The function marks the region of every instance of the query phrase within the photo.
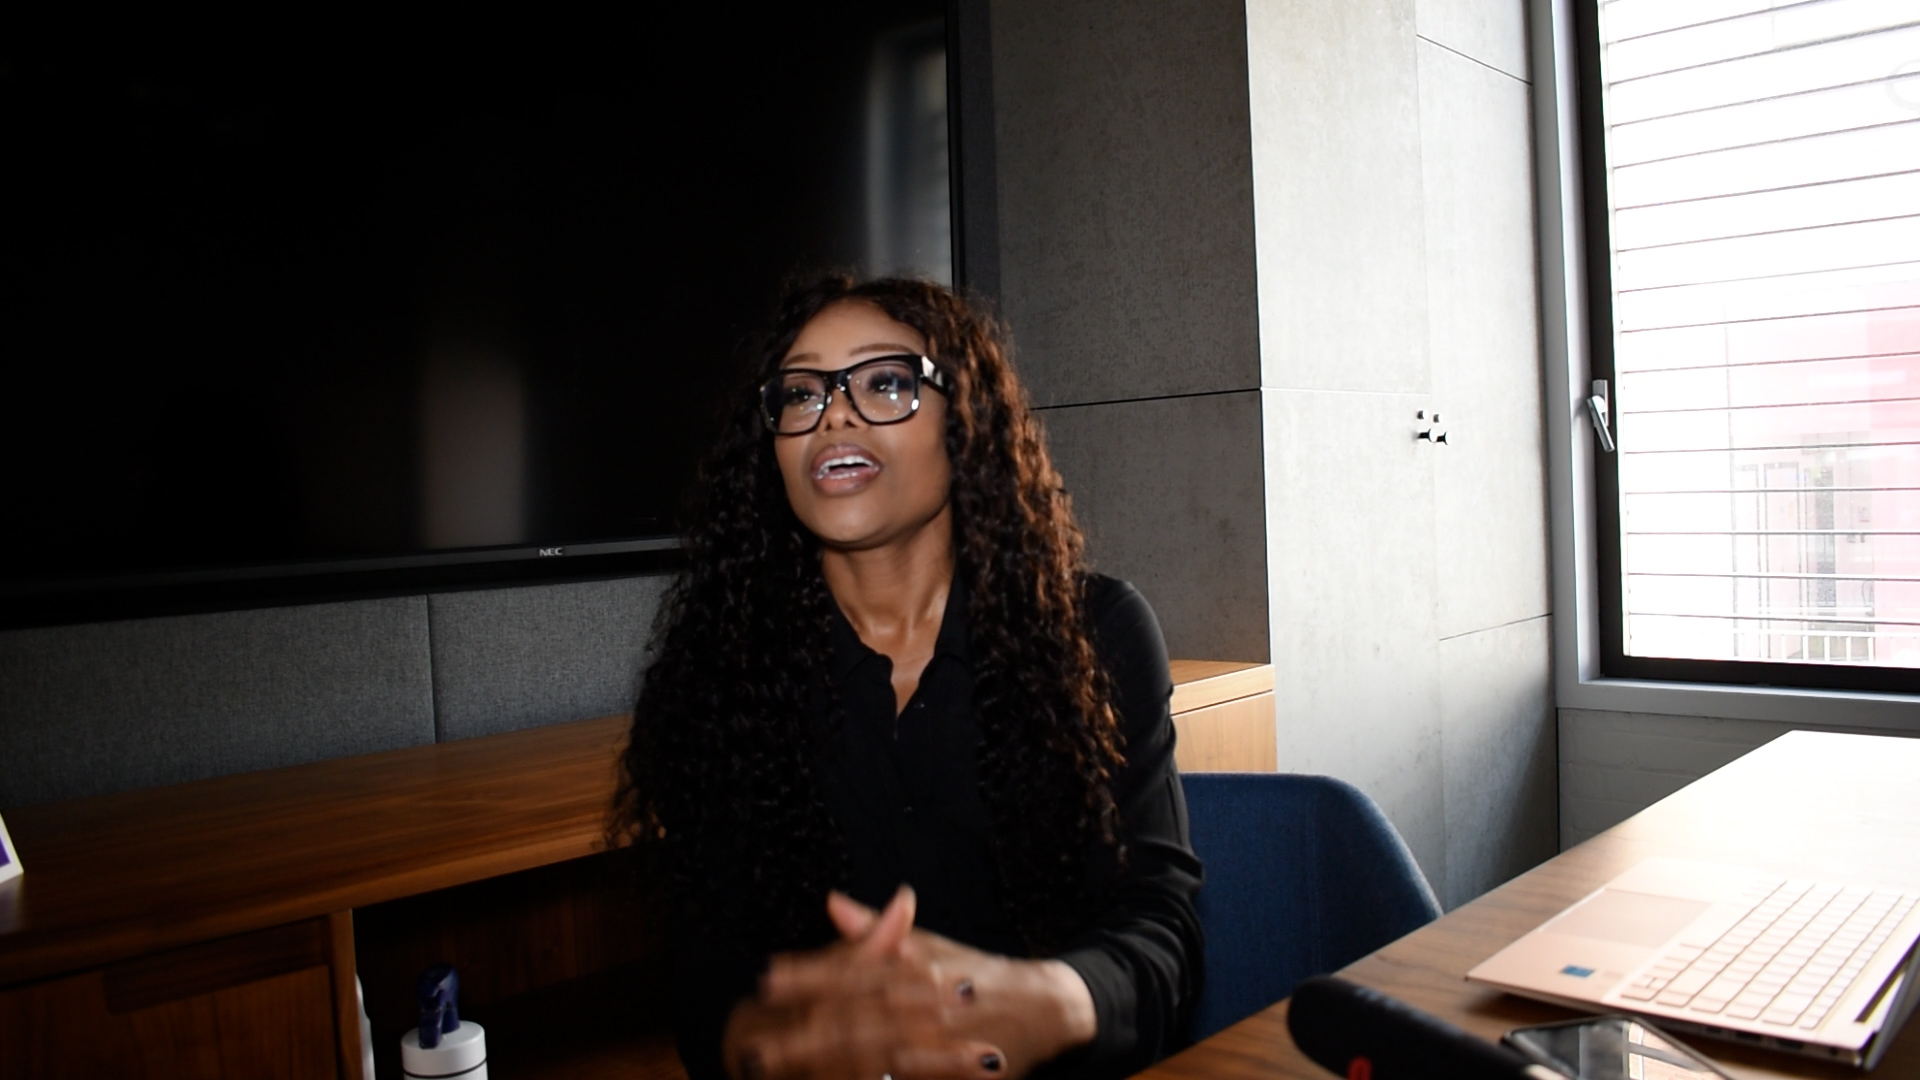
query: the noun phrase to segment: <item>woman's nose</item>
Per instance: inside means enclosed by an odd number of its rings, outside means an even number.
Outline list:
[[[858,425],[863,422],[852,405],[850,389],[844,386],[834,387],[822,417],[822,426],[829,428],[838,428]]]

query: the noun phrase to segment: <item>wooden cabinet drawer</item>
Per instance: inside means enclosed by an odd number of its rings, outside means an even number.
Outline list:
[[[1175,761],[1182,772],[1272,772],[1277,770],[1274,694],[1267,692],[1177,714],[1173,717],[1177,734]]]
[[[324,917],[170,950],[87,971],[0,990],[0,1078],[113,1077],[194,1080],[213,1078],[284,1078],[288,1080],[335,1080],[340,1076],[328,921]]]

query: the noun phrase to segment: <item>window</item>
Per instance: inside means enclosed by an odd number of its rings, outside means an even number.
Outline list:
[[[1601,668],[1608,676],[1885,690],[1920,690],[1920,6],[1909,0],[1578,0],[1593,406],[1606,417],[1616,450],[1597,454]]]

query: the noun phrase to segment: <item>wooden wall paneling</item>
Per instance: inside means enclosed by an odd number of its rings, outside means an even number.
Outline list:
[[[1175,760],[1181,772],[1272,772],[1278,770],[1274,722],[1274,694],[1267,692],[1177,714],[1173,717],[1177,734]]]

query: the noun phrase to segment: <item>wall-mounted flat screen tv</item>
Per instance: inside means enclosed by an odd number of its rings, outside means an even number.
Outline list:
[[[953,279],[945,3],[897,0],[762,6],[663,4],[619,24],[570,25],[542,16],[431,36],[339,31],[216,44],[184,30],[108,47],[83,39],[0,43],[0,132],[9,166],[0,257],[0,348],[7,353],[0,436],[6,527],[0,530],[0,595],[20,623],[97,609],[79,601],[164,585],[202,594],[221,581],[351,580],[359,574],[671,547],[679,511],[753,330],[762,324],[788,275],[830,267]]]

